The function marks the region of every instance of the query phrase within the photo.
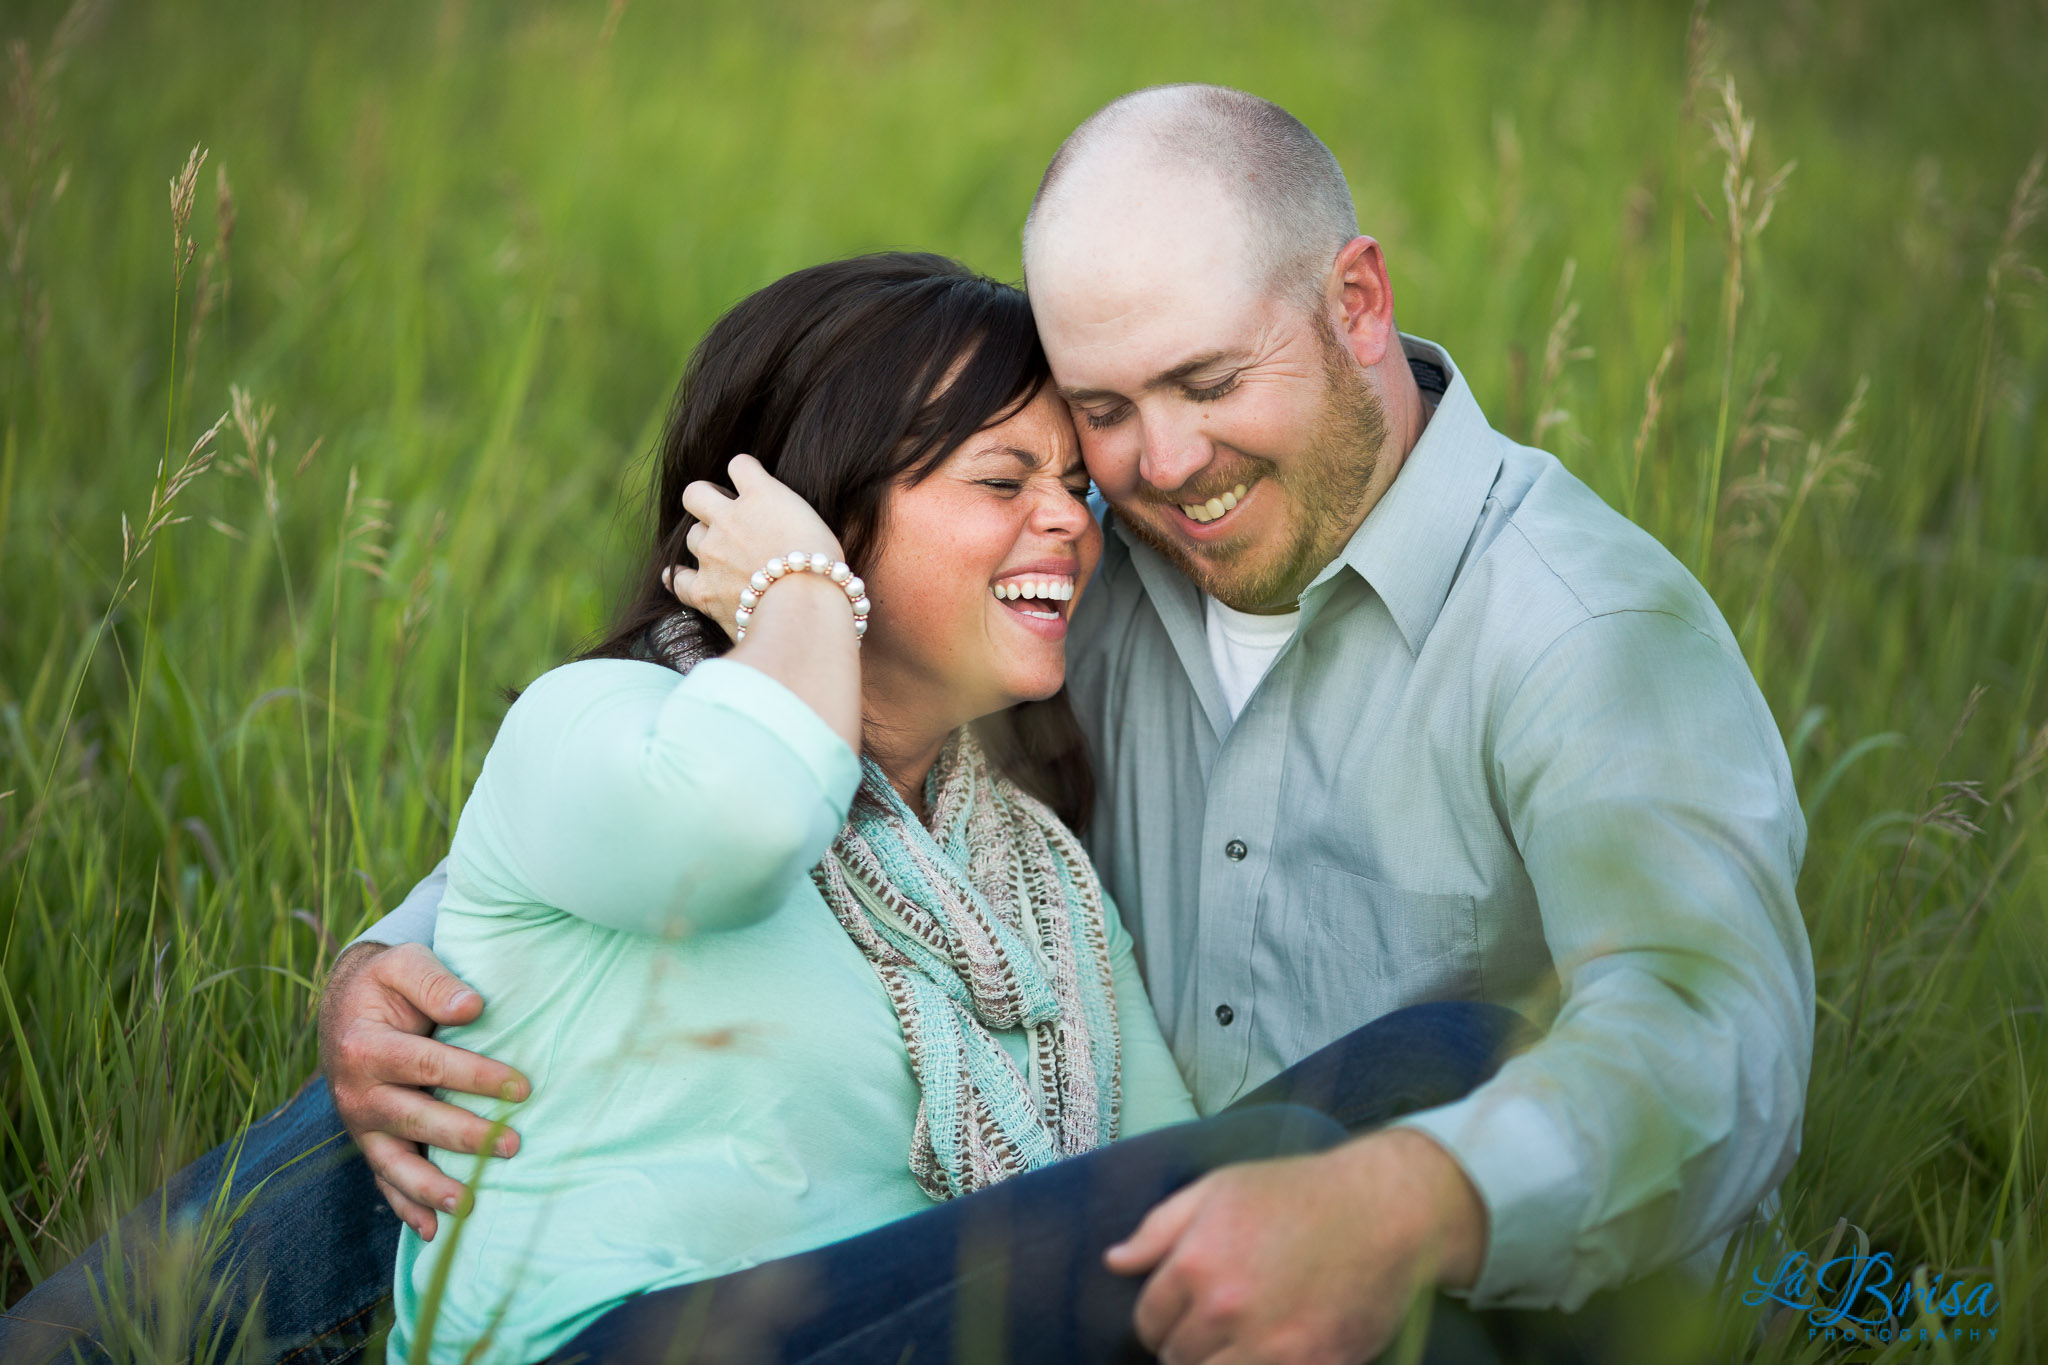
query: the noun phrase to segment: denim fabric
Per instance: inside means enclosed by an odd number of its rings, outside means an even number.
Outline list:
[[[1393,1012],[1301,1061],[1221,1115],[1122,1141],[845,1241],[708,1282],[639,1296],[607,1314],[554,1358],[558,1362],[783,1360],[791,1365],[892,1365],[988,1355],[1018,1365],[1036,1361],[1141,1361],[1148,1357],[1130,1336],[1130,1316],[1141,1282],[1107,1274],[1099,1257],[1169,1193],[1226,1162],[1317,1151],[1420,1106],[1453,1100],[1488,1078],[1528,1026],[1508,1009],[1479,1002],[1432,1002]],[[197,1218],[233,1160],[232,1200],[263,1184],[220,1261],[245,1303],[261,1287],[272,1360],[298,1365],[337,1365],[360,1357],[374,1312],[389,1297],[399,1224],[383,1202],[317,1076],[288,1105],[252,1126],[237,1161],[230,1142],[189,1167],[122,1224],[122,1245],[133,1255],[164,1217]],[[1504,1311],[1473,1313],[1453,1297],[1438,1295],[1425,1360],[1437,1365],[1598,1360],[1592,1316]],[[107,1359],[95,1331],[91,1283],[104,1283],[104,1243],[29,1293],[0,1323],[0,1361]]]
[[[1318,1051],[1221,1114],[1115,1143],[839,1243],[710,1281],[641,1295],[607,1314],[552,1357],[547,1365],[632,1365],[681,1359],[700,1365],[777,1361],[790,1365],[879,1365],[983,1358],[1015,1365],[1149,1360],[1130,1327],[1142,1281],[1111,1275],[1101,1264],[1104,1250],[1130,1233],[1155,1203],[1223,1163],[1319,1151],[1418,1107],[1458,1099],[1491,1075],[1530,1027],[1515,1012],[1487,1003],[1434,1001],[1397,1011]],[[1585,1358],[1574,1325],[1548,1314],[1473,1314],[1449,1296],[1438,1296],[1424,1360],[1435,1365],[1491,1365],[1504,1361],[1576,1362]]]
[[[323,1079],[316,1074],[289,1103],[258,1121],[239,1140],[223,1144],[185,1169],[120,1223],[118,1238],[128,1286],[148,1284],[148,1251],[170,1227],[195,1225],[220,1194],[224,1176],[229,1208],[254,1191],[256,1196],[231,1230],[214,1271],[231,1285],[225,1320],[238,1323],[260,1292],[268,1359],[293,1365],[339,1365],[360,1357],[376,1309],[389,1298],[399,1223],[375,1188],[369,1169],[344,1131]],[[108,1240],[103,1238],[72,1264],[51,1276],[0,1317],[0,1361],[21,1365],[78,1359],[95,1364],[111,1358],[96,1326],[95,1296],[108,1297]]]

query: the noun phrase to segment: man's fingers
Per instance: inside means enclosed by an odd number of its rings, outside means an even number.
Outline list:
[[[523,1075],[510,1066],[467,1050],[429,1038],[389,1030],[377,1037],[373,1047],[365,1050],[371,1081],[425,1089],[441,1089],[493,1099],[521,1101],[528,1097],[531,1086]]]
[[[1193,1217],[1204,1195],[1207,1177],[1185,1187],[1153,1208],[1132,1235],[1105,1252],[1105,1264],[1114,1274],[1131,1275],[1143,1273],[1151,1269],[1165,1257]]]
[[[1177,1272],[1178,1268],[1171,1261],[1154,1280],[1171,1273],[1177,1283],[1187,1285],[1189,1290],[1182,1299],[1180,1309],[1170,1326],[1165,1327],[1155,1351],[1163,1365],[1214,1365],[1229,1358],[1244,1359],[1241,1353],[1232,1350],[1233,1345],[1245,1344],[1234,1340],[1231,1322],[1209,1310],[1211,1304],[1196,1299],[1191,1278]]]
[[[474,1154],[488,1139],[492,1122],[460,1107],[433,1098],[417,1090],[396,1085],[379,1087],[360,1109],[370,1119],[362,1128],[391,1135],[403,1141],[429,1145],[453,1152]],[[520,1146],[517,1133],[508,1128],[497,1136],[491,1155],[510,1158]]]
[[[1193,1300],[1193,1286],[1177,1266],[1170,1260],[1148,1279],[1134,1309],[1133,1326],[1140,1340],[1150,1351],[1160,1352],[1188,1312]]]
[[[423,1209],[453,1212],[461,1206],[466,1192],[463,1185],[435,1167],[410,1145],[386,1133],[365,1133],[359,1139],[359,1144],[374,1174],[403,1197]]]
[[[437,957],[422,944],[404,944],[374,959],[368,969],[382,984],[399,995],[437,1024],[468,1023],[479,1015],[484,1004],[476,992],[445,969]]]
[[[380,1177],[373,1177],[375,1185],[395,1214],[424,1241],[432,1241],[436,1228],[436,1219],[432,1211],[416,1203]]]

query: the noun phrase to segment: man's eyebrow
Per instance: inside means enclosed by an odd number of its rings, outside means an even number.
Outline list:
[[[1224,351],[1212,351],[1191,358],[1150,378],[1142,387],[1149,391],[1181,385],[1189,378],[1220,363],[1231,362],[1238,358],[1231,353]],[[1057,389],[1061,397],[1073,405],[1125,396],[1110,390],[1074,388],[1062,386]]]

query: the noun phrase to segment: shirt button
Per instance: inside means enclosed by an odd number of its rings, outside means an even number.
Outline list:
[[[1235,862],[1244,860],[1249,852],[1245,843],[1240,840],[1233,839],[1226,844],[1224,850],[1225,856],[1230,860]]]
[[[1219,1024],[1223,1026],[1228,1026],[1234,1021],[1234,1012],[1231,1006],[1227,1004],[1219,1004],[1215,1011],[1215,1016]]]

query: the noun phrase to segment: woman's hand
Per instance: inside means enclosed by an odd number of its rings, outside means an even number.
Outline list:
[[[769,474],[753,456],[742,454],[730,461],[729,474],[737,497],[706,481],[692,482],[684,490],[682,505],[698,522],[688,531],[685,543],[698,560],[696,569],[678,566],[664,572],[664,581],[678,600],[706,614],[731,637],[735,632],[735,616],[741,592],[769,559],[794,552],[825,553],[836,561],[844,557],[839,541],[806,500]]]
[[[689,484],[682,505],[696,520],[685,541],[699,562],[696,570],[679,566],[664,571],[664,582],[680,601],[705,613],[730,636],[736,635],[735,611],[751,577],[772,559],[799,551],[843,560],[842,545],[810,505],[747,455],[739,455],[728,465],[736,497],[703,480]],[[800,572],[785,576],[759,598],[744,641],[729,656],[777,680],[807,704],[858,754],[862,746],[860,670],[852,607],[842,587],[819,574]]]

